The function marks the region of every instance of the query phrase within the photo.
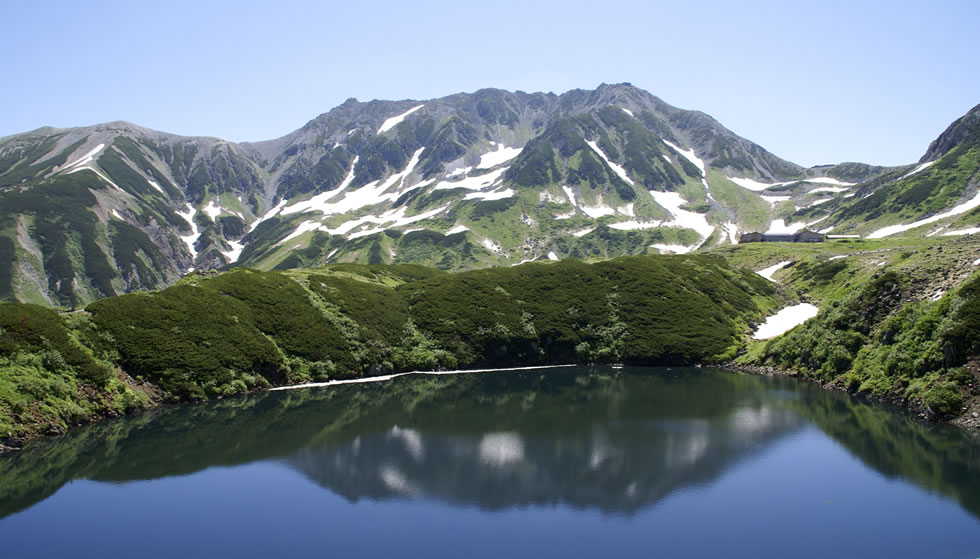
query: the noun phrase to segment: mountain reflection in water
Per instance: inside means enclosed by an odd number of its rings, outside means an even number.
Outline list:
[[[269,393],[199,405],[162,409],[140,416],[97,424],[0,458],[0,518],[32,506],[75,478],[119,482],[189,474],[212,467],[271,461],[285,465],[348,500],[424,499],[487,510],[557,504],[615,514],[633,514],[680,490],[707,485],[736,464],[759,454],[779,440],[817,426],[873,469],[952,497],[976,517],[980,508],[980,462],[977,442],[956,429],[918,424],[907,417],[788,379],[752,377],[706,369],[677,369],[580,367],[576,368],[431,377],[402,377],[388,382]]]

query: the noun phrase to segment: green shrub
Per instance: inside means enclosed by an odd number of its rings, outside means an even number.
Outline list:
[[[927,407],[941,418],[947,418],[958,414],[961,410],[963,400],[962,395],[955,383],[949,382],[936,382],[922,395],[922,401]]]

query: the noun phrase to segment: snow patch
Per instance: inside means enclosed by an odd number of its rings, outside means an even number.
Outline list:
[[[672,227],[679,227],[692,229],[705,239],[714,231],[714,227],[708,223],[705,215],[699,213],[681,209],[681,206],[688,202],[678,193],[674,192],[668,192],[650,191],[651,195],[657,203],[666,209],[673,215],[673,219],[662,223],[663,226]]]
[[[490,201],[503,199],[512,197],[516,192],[512,189],[509,188],[501,191],[491,192],[473,192],[468,194],[463,198],[466,200],[478,199],[483,200]]]
[[[553,261],[557,261],[560,259],[559,258],[555,252],[551,251],[549,251],[547,255],[548,259]]]
[[[467,174],[474,168],[472,167],[463,167],[454,170],[446,175],[448,179],[449,178]]]
[[[624,168],[615,163],[610,160],[594,141],[587,141],[587,143],[593,151],[599,155],[616,173],[619,177],[630,185],[635,186],[634,181],[628,177]]]
[[[657,249],[663,253],[667,253],[684,254],[689,253],[692,249],[692,247],[681,245],[657,244],[651,244],[650,247]]]
[[[120,220],[121,220],[125,221],[123,217],[117,210],[113,209],[112,209],[110,213],[115,217]]]
[[[826,192],[837,193],[844,192],[849,189],[845,187],[819,187],[813,189],[808,192],[808,194],[813,194],[822,192]]]
[[[111,180],[93,167],[89,165],[83,165],[74,168],[66,174],[73,174],[80,171],[85,170],[89,170],[96,174],[101,179],[115,188],[120,191],[125,192],[124,190]]]
[[[799,223],[787,225],[783,219],[776,219],[771,223],[769,229],[764,233],[776,235],[781,234],[793,234],[804,228],[809,224],[805,223]]]
[[[629,110],[625,108],[621,107],[620,107],[622,111],[630,116],[635,118],[635,115]]]
[[[582,229],[573,233],[574,236],[579,238],[584,236],[593,231],[597,228],[593,227],[587,227],[589,228]]]
[[[768,196],[762,195],[761,198],[768,203],[773,206],[779,203],[790,200],[792,198],[789,196]]]
[[[505,167],[485,174],[471,177],[467,177],[457,181],[442,181],[435,186],[432,190],[446,190],[460,188],[471,190],[482,190],[495,184],[502,176],[506,172],[507,168]]]
[[[148,184],[153,188],[161,193],[165,193],[163,189],[158,183],[151,179],[147,179]]]
[[[300,225],[290,234],[278,242],[276,246],[280,246],[290,240],[308,232],[319,230],[325,231],[328,229],[319,222],[311,220],[307,220],[300,223]]]
[[[774,281],[773,276],[775,272],[792,263],[789,261],[781,261],[776,264],[758,271],[756,273],[770,281]]]
[[[379,129],[377,133],[381,134],[401,123],[407,116],[424,107],[424,104],[412,108],[405,112],[385,120]]]
[[[341,224],[338,228],[325,230],[330,234],[337,235],[344,235],[351,239],[357,238],[381,232],[388,228],[399,227],[431,218],[449,209],[449,204],[426,212],[410,216],[406,216],[407,208],[403,207],[391,210],[379,216],[366,216]],[[368,223],[375,223],[380,227],[349,233],[353,229]]]
[[[478,169],[486,169],[491,168],[517,157],[521,152],[523,148],[518,147],[508,148],[499,143],[497,149],[494,151],[486,153],[481,156],[480,161],[476,167]]]
[[[228,260],[228,264],[237,262],[241,254],[245,247],[245,245],[239,242],[231,240],[227,241],[231,248],[227,251],[218,251]]]
[[[464,225],[459,224],[455,226],[447,231],[446,231],[445,235],[451,235],[464,232],[470,230]]]
[[[317,195],[310,199],[289,206],[281,210],[282,216],[300,212],[318,211],[326,215],[335,215],[347,213],[364,207],[376,205],[388,201],[393,201],[406,191],[422,186],[421,183],[407,188],[403,186],[393,192],[387,192],[390,188],[413,172],[418,162],[423,149],[419,147],[404,170],[394,174],[383,183],[379,181],[374,181],[352,191],[346,190],[353,179],[353,170],[357,161],[356,156],[347,177],[336,190]]]
[[[899,180],[905,179],[922,171],[928,168],[937,162],[935,160],[929,162],[923,163],[919,165],[914,169],[908,173],[902,176]]]
[[[209,216],[209,217],[213,222],[217,216],[221,214],[223,210],[220,206],[215,205],[213,200],[209,200],[207,205],[202,211]]]
[[[980,227],[971,228],[956,230],[948,231],[942,234],[942,236],[972,235],[980,233]]]
[[[703,176],[707,176],[705,165],[702,160],[698,158],[693,150],[684,150],[666,140],[661,140],[667,145],[686,158],[700,170]]]
[[[815,206],[829,202],[833,200],[833,198],[825,198],[827,199],[823,199],[815,200],[806,206],[807,208]]]
[[[536,370],[540,369],[574,367],[581,365],[555,365],[486,369],[455,370],[441,371],[415,371],[370,377],[350,379],[345,379],[270,388],[269,391],[278,391],[325,387],[338,385],[383,382],[391,380],[398,377],[410,375],[429,375],[436,376],[470,374],[511,371]]]
[[[561,188],[565,193],[568,198],[570,203],[577,208],[576,198],[573,190],[567,185],[563,185]]]
[[[259,224],[273,217],[279,213],[286,205],[288,201],[282,200],[274,207],[267,212],[261,217],[252,223],[249,228],[249,233],[253,231],[257,228]]]
[[[868,238],[881,238],[905,231],[950,217],[964,213],[980,206],[980,191],[973,198],[943,213],[908,224],[890,226],[879,229],[868,235]]]
[[[106,144],[100,143],[80,158],[62,167],[60,171],[65,171],[77,166],[86,165],[92,161],[93,161],[95,155],[99,153],[105,146]]]
[[[483,239],[482,242],[483,246],[492,252],[497,253],[501,252],[501,248],[499,244],[494,241],[490,239]]]
[[[188,203],[186,212],[176,211],[176,213],[189,223],[192,231],[191,235],[181,236],[179,237],[187,246],[192,255],[192,259],[197,257],[197,251],[194,245],[200,236],[200,232],[194,220],[197,211]]]
[[[706,192],[706,196],[709,201],[716,201],[713,197],[711,193],[709,185],[706,179],[702,178],[701,180],[702,184],[704,187]]]
[[[771,187],[782,185],[786,183],[764,183],[748,178],[726,177],[731,181],[740,186],[749,190],[758,192],[763,191]]]
[[[616,214],[616,210],[609,206],[602,204],[601,196],[599,200],[599,205],[595,206],[578,206],[585,214],[594,219],[597,219],[604,216]]]
[[[820,177],[816,178],[811,178],[803,179],[803,182],[837,185],[838,186],[854,186],[855,183],[850,183],[841,181],[837,179],[829,177]]]
[[[817,315],[819,309],[814,305],[807,303],[800,304],[786,307],[782,309],[775,314],[767,318],[765,322],[760,326],[752,337],[759,340],[772,338],[781,335],[796,326]]]
[[[738,230],[737,225],[733,222],[728,222],[722,226],[727,233],[731,244],[737,244]]]
[[[830,257],[828,260],[828,261],[832,261],[845,258],[849,255],[835,255],[837,256]]]

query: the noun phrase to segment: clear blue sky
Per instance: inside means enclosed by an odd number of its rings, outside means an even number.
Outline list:
[[[590,1],[397,2],[197,1],[139,2],[7,0],[1,37],[0,137],[48,125],[66,128],[120,119],[178,134],[215,136],[234,141],[256,141],[282,136],[347,99],[426,99],[488,87],[555,92],[628,81],[679,107],[705,111],[730,129],[782,157],[804,165],[850,161],[886,164],[913,163],[950,122],[980,102],[980,1],[882,2],[851,0],[844,2],[664,2]]]

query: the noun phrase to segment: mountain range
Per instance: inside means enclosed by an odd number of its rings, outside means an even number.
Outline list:
[[[488,89],[426,101],[347,101],[282,138],[258,143],[234,143],[214,138],[184,137],[117,122],[67,129],[44,128],[0,139],[0,298],[69,308],[111,295],[170,286],[189,271],[238,266],[269,270],[333,263],[415,263],[451,270],[510,265],[540,259],[595,259],[652,252],[689,252],[734,243],[741,232],[809,229],[861,236],[963,234],[980,231],[980,104],[952,125],[930,145],[919,162],[893,168],[849,162],[806,168],[782,159],[732,132],[704,113],[679,109],[630,84],[602,85],[594,90],[573,90],[560,95]]]

